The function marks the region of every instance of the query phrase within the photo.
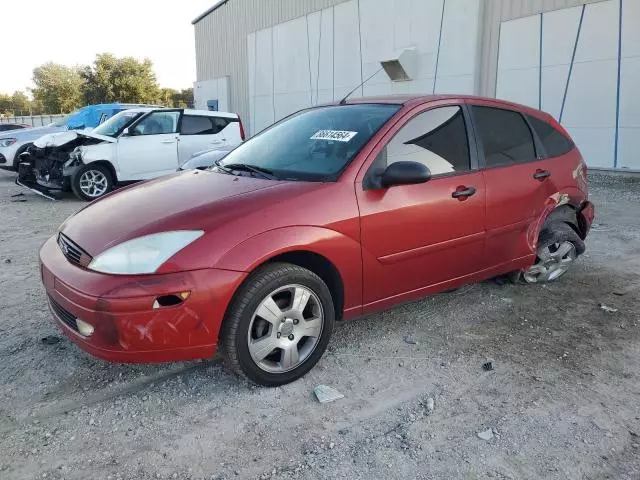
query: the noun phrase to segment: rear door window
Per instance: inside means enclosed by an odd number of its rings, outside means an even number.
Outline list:
[[[488,107],[472,106],[475,119],[476,130],[482,145],[486,167],[490,167],[508,165],[535,160],[536,156],[533,137],[529,127],[520,113],[510,110]]]
[[[215,133],[213,127],[210,117],[200,116],[184,115],[182,121],[180,134],[185,135],[203,135]]]
[[[533,129],[534,129],[543,145],[547,157],[554,157],[563,155],[572,150],[574,146],[573,142],[550,124],[532,116],[528,115],[527,118]]]
[[[217,133],[221,132],[224,129],[231,123],[231,119],[224,118],[218,117],[212,117],[212,121],[214,126],[214,132]]]
[[[231,120],[225,118],[209,116],[204,116],[184,115],[182,120],[181,131],[181,135],[205,135],[216,134],[222,131],[229,124]]]

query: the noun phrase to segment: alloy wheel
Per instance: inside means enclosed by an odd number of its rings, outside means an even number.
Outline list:
[[[252,317],[247,337],[249,353],[252,359],[259,368],[270,373],[284,373],[292,370],[304,363],[314,351],[320,339],[324,323],[324,312],[319,298],[310,288],[297,284],[280,287],[269,294],[260,302]]]
[[[577,258],[577,254],[575,246],[572,242],[566,241],[561,241],[538,249],[537,256],[537,262],[526,270],[523,274],[524,280],[528,283],[546,282],[555,280],[564,274],[574,262]]]
[[[105,194],[108,188],[108,181],[104,173],[98,170],[88,170],[83,172],[79,180],[79,186],[82,192],[87,196],[93,198],[99,197]]]

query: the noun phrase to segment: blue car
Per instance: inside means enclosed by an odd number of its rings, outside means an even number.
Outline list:
[[[46,126],[12,131],[0,132],[0,169],[17,171],[21,153],[25,152],[34,141],[44,135],[69,130],[93,129],[117,113],[131,108],[156,106],[140,104],[132,104],[112,103],[110,104],[100,104],[85,106],[67,115],[53,124]]]

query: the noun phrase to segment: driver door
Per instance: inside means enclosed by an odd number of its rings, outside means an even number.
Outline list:
[[[468,129],[468,116],[463,106],[447,104],[439,107],[408,113],[399,129],[389,133],[361,184],[356,183],[356,191],[360,212],[364,283],[363,287],[365,312],[389,306],[406,299],[420,297],[429,292],[429,288],[476,272],[481,266],[485,232],[485,186],[483,176],[478,170],[477,153]],[[426,183],[379,188],[369,187],[368,176],[377,174],[396,161],[413,161],[423,163],[430,169],[432,176]]]
[[[119,181],[146,180],[175,172],[178,167],[178,131],[182,110],[157,110],[144,116],[128,129],[128,135],[123,135],[118,139],[117,152],[117,161],[120,174]]]

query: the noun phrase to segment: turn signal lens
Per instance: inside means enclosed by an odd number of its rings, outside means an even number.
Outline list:
[[[80,334],[86,337],[88,337],[92,335],[94,331],[94,327],[88,323],[85,322],[79,319],[76,319],[76,323]]]

